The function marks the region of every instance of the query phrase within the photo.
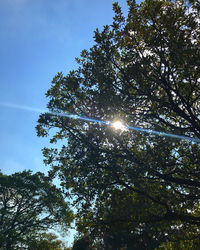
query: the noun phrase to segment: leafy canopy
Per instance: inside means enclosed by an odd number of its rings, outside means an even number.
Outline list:
[[[120,7],[116,2],[113,6],[115,13],[112,25],[104,27],[102,33],[97,29],[94,36],[95,45],[89,50],[83,50],[77,61],[79,65],[78,69],[72,71],[66,76],[59,72],[54,78],[51,87],[47,93],[49,99],[48,107],[51,112],[67,112],[106,121],[120,120],[129,125],[162,132],[192,137],[200,139],[200,66],[199,43],[200,39],[199,22],[199,5],[196,1],[170,0],[147,0],[138,4],[132,0],[128,0],[128,16],[124,17]],[[143,200],[142,211],[141,222],[170,222],[172,228],[179,228],[186,227],[195,238],[200,222],[199,197],[200,185],[199,181],[200,175],[199,169],[200,147],[198,143],[142,133],[130,130],[120,132],[102,124],[52,115],[47,113],[41,115],[38,122],[37,131],[39,136],[47,136],[51,128],[55,132],[51,138],[52,143],[62,142],[64,147],[55,149],[47,148],[43,149],[45,162],[51,166],[50,175],[58,174],[66,193],[71,194],[81,216],[92,212],[98,198],[103,203],[111,198],[111,193],[126,189],[131,195],[136,194]],[[148,206],[148,211],[143,209]]]
[[[60,189],[53,185],[50,179],[41,173],[37,173],[33,174],[29,171],[23,171],[25,172],[16,173],[8,176],[1,173],[0,177],[0,246],[4,249],[13,249],[21,244],[21,246],[28,244],[28,239],[42,231],[45,231],[58,225],[63,225],[63,229],[67,229],[72,219],[72,214],[67,203],[65,201]]]

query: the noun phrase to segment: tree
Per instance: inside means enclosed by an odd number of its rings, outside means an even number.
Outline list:
[[[190,239],[196,235],[200,221],[199,193],[200,189],[199,178],[200,140],[200,80],[199,43],[200,39],[199,24],[199,4],[195,1],[173,0],[147,0],[138,5],[134,0],[128,0],[128,17],[124,17],[120,7],[116,2],[113,6],[115,13],[113,24],[109,26],[105,26],[102,32],[97,29],[94,36],[95,44],[89,51],[83,50],[77,61],[80,65],[78,69],[72,71],[66,76],[59,72],[52,81],[52,86],[47,93],[49,112],[40,116],[37,128],[38,136],[48,136],[49,129],[56,128],[56,132],[51,139],[52,144],[62,139],[63,145],[62,150],[45,148],[43,152],[47,163],[51,166],[50,175],[58,173],[66,193],[75,195],[78,206],[78,213],[82,214],[89,213],[95,206],[96,199],[104,200],[109,198],[111,191],[125,189],[132,194],[138,193],[149,207],[147,218],[150,218],[152,223],[169,222],[172,227],[191,232]],[[67,112],[75,115],[89,117],[105,121],[121,120],[126,124],[140,129],[120,131],[104,124],[91,122],[55,115],[56,113]],[[142,129],[149,129],[150,133],[144,133]],[[179,139],[173,138],[173,134],[178,135]]]
[[[63,229],[67,229],[72,219],[72,213],[59,188],[52,184],[50,178],[41,173],[37,173],[33,174],[29,171],[23,171],[25,172],[16,173],[8,176],[1,173],[0,178],[0,247],[4,249],[16,249],[20,246],[26,246],[29,242],[29,238],[36,235],[42,231],[52,228],[58,225],[63,225]]]
[[[85,237],[82,237],[75,239],[73,245],[72,250],[86,250],[90,249],[89,246],[89,241],[87,236],[83,236]]]
[[[118,250],[123,249],[130,249],[128,250],[137,249],[154,249],[167,241],[167,233],[171,231],[170,223],[151,222],[150,218],[148,216],[149,207],[153,210],[160,210],[155,205],[153,208],[152,204],[145,202],[142,196],[135,194],[131,194],[128,190],[125,189],[121,190],[114,190],[110,192],[110,197],[105,199],[96,199],[95,208],[91,212],[77,218],[77,229],[79,233],[90,236],[90,243],[91,249],[114,249]],[[173,233],[176,233],[174,229]]]
[[[30,243],[28,243],[28,250],[63,250],[67,250],[64,243],[59,239],[58,238],[55,234],[51,233],[43,233],[40,235],[35,239],[30,239]]]

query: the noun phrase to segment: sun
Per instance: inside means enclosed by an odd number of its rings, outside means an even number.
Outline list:
[[[120,121],[116,121],[112,123],[112,127],[117,130],[124,130],[124,126],[122,122]]]

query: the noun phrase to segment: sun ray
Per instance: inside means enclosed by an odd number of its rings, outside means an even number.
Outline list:
[[[67,113],[59,112],[52,112],[46,109],[43,109],[35,108],[27,106],[19,105],[8,103],[0,103],[0,106],[24,110],[33,112],[42,113],[48,113],[51,115],[63,117],[66,117],[72,119],[77,119],[90,122],[98,123],[102,123],[102,124],[111,126],[115,129],[126,130],[132,130],[150,134],[151,136],[152,134],[155,135],[165,137],[169,137],[181,140],[184,140],[192,142],[200,143],[200,139],[196,138],[167,133],[165,132],[161,132],[148,129],[140,128],[127,125],[125,127],[122,122],[117,120],[118,121],[113,122],[100,120],[92,118]]]

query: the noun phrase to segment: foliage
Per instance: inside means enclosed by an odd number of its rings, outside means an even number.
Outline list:
[[[75,239],[73,245],[72,250],[88,250],[89,248],[89,240],[87,236],[83,236],[85,237],[82,237]]]
[[[83,50],[78,60],[79,68],[70,72],[66,77],[60,72],[54,77],[51,87],[47,93],[49,99],[48,108],[54,115],[48,113],[40,115],[37,131],[39,136],[47,136],[53,127],[55,133],[51,138],[51,144],[61,140],[63,144],[62,149],[44,148],[45,163],[51,166],[50,176],[59,175],[63,188],[67,194],[73,195],[73,200],[77,207],[77,217],[92,217],[94,209],[99,209],[99,202],[106,206],[110,201],[113,192],[120,192],[125,189],[131,196],[136,197],[134,202],[141,202],[141,209],[138,223],[148,223],[156,225],[155,233],[160,222],[167,242],[173,241],[174,229],[179,240],[189,240],[199,234],[198,227],[200,223],[199,191],[200,187],[199,178],[200,140],[200,78],[199,43],[200,39],[199,24],[199,6],[196,1],[173,0],[147,0],[138,5],[132,0],[128,0],[128,16],[124,17],[120,7],[116,2],[113,6],[115,13],[112,25],[104,27],[102,33],[97,29],[94,36],[95,44],[89,51]],[[145,133],[140,130],[130,130],[120,131],[101,123],[97,123],[61,116],[56,116],[55,112],[67,112],[71,114],[93,118],[105,121],[121,120],[126,124],[136,127],[148,129],[158,133]],[[163,132],[197,139],[196,143],[189,140],[179,139],[163,136]],[[130,212],[133,217],[138,215],[138,209]],[[151,230],[151,226],[144,229]],[[190,233],[189,237],[186,232]]]
[[[30,240],[30,243],[28,245],[28,250],[58,250],[67,249],[66,247],[65,249],[64,243],[60,240],[58,238],[55,234],[49,233],[44,233],[40,235],[39,236],[39,237],[33,240]]]
[[[60,189],[53,185],[50,179],[40,172],[33,174],[29,171],[23,171],[25,172],[16,173],[8,176],[1,173],[0,178],[0,247],[4,249],[17,249],[17,247],[25,245],[29,242],[29,238],[36,235],[41,231],[51,228],[58,225],[63,225],[63,229],[67,229],[72,219],[72,214],[69,209],[68,205],[65,201]]]
[[[166,241],[165,233],[171,231],[169,223],[159,223],[149,218],[149,207],[153,210],[159,210],[159,208],[151,204],[140,195],[130,193],[127,189],[111,191],[109,198],[102,200],[103,199],[98,199],[95,204],[95,209],[89,213],[84,214],[84,217],[77,218],[77,230],[87,235],[89,231],[90,239],[90,245],[95,246],[100,245],[102,249],[148,249],[154,249],[162,243]]]

